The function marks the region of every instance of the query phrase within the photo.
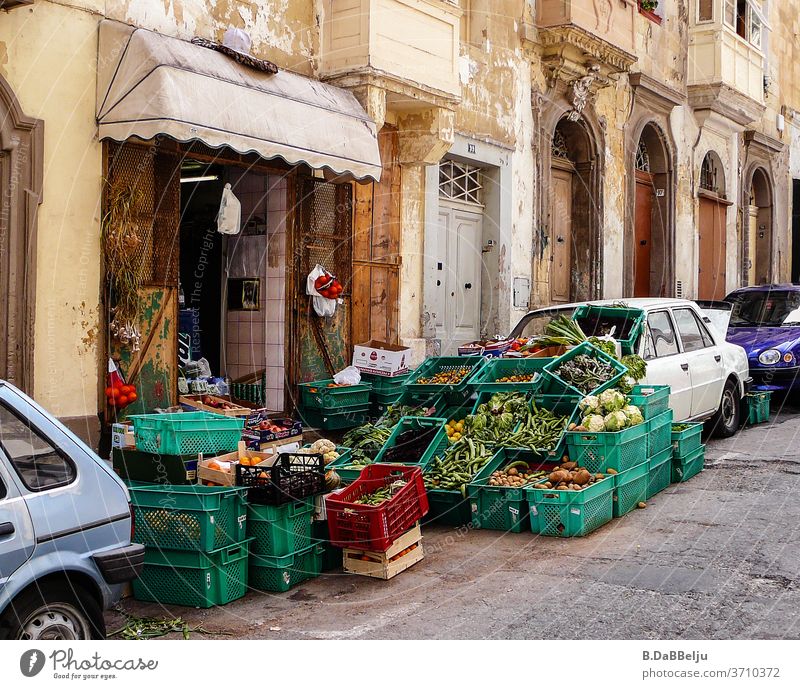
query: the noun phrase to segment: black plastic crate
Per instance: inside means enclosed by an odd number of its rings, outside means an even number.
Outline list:
[[[272,467],[248,466],[236,465],[236,485],[248,488],[248,499],[250,503],[268,505],[279,505],[325,492],[325,472],[323,454],[280,453]]]

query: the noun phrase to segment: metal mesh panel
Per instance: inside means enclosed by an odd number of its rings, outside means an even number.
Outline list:
[[[352,269],[352,187],[348,184],[334,184],[314,179],[306,178],[299,181],[299,207],[302,238],[302,271],[305,275],[318,263],[337,276],[346,291],[349,292]]]
[[[132,187],[137,193],[137,204],[134,212],[141,241],[135,251],[143,269],[145,286],[177,286],[179,267],[179,246],[178,235],[180,215],[180,183],[179,162],[177,156],[160,150],[156,143],[149,147],[130,144],[109,144],[108,169],[108,181],[111,186]]]

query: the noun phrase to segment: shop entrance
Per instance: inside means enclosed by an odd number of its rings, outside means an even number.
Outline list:
[[[285,405],[284,344],[285,303],[286,177],[227,165],[211,164],[186,158],[181,165],[180,288],[181,295],[180,320],[181,358],[206,359],[212,374],[261,391],[252,400],[274,411],[283,411]],[[217,230],[217,215],[226,182],[241,205],[241,230],[236,234],[220,234]]]
[[[791,234],[792,238],[792,255],[791,282],[800,282],[800,180],[794,179],[792,182],[793,193],[792,216]]]
[[[477,340],[480,336],[481,266],[483,227],[483,207],[481,203],[481,185],[479,168],[454,161],[443,161],[440,166],[439,203],[439,230],[438,234],[435,279],[439,305],[437,309],[436,336],[441,342],[441,351],[443,355],[455,354],[460,344]]]
[[[753,173],[749,196],[749,205],[747,209],[748,227],[748,234],[745,254],[746,258],[744,265],[747,284],[768,284],[772,279],[772,208],[770,186],[766,173],[762,168],[758,168]]]

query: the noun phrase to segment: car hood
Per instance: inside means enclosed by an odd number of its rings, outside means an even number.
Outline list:
[[[755,355],[766,349],[774,348],[784,352],[792,348],[800,338],[800,326],[794,327],[762,327],[729,327],[726,337],[727,341],[742,346],[750,356]]]

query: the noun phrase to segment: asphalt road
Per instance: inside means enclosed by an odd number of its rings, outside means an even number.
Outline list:
[[[562,539],[474,530],[464,532],[433,526],[423,528],[425,559],[388,582],[339,573],[323,575],[281,595],[253,591],[244,598],[218,609],[199,610],[125,600],[121,609],[138,616],[180,616],[192,627],[203,627],[190,638],[349,639],[353,638],[632,639],[798,639],[800,631],[800,408],[786,408],[771,417],[770,423],[746,429],[730,440],[708,442],[705,471],[684,484],[673,484],[642,508],[616,520],[585,538]],[[108,613],[109,631],[119,627],[123,618],[119,613]]]

